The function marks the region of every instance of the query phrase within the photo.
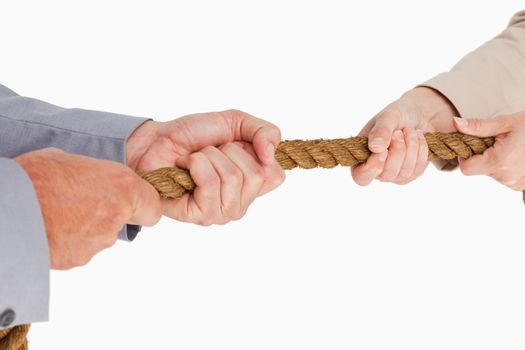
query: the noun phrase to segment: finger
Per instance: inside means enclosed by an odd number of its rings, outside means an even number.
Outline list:
[[[225,111],[230,115],[232,126],[237,127],[234,132],[235,140],[241,140],[251,142],[259,159],[265,164],[268,165],[275,161],[275,150],[279,145],[281,138],[281,133],[279,128],[273,124],[269,122],[255,117],[243,112],[235,110]]]
[[[234,217],[240,212],[241,204],[241,189],[243,188],[244,178],[243,173],[239,167],[224,153],[215,147],[209,146],[202,151],[208,158],[210,162],[219,176],[221,183],[221,189],[220,191],[221,197],[220,201],[221,203],[220,207],[214,209],[219,223],[221,224],[227,222]]]
[[[267,193],[273,190],[283,183],[285,179],[285,172],[282,167],[278,162],[271,163],[273,164],[263,166],[265,180],[257,196],[262,196]],[[250,143],[242,142],[234,142],[240,146],[253,157],[257,159],[257,157],[252,145]]]
[[[181,157],[176,161],[176,165],[181,168],[188,169],[194,181],[196,186],[192,194],[186,194],[181,198],[173,200],[168,200],[163,205],[164,213],[173,218],[205,225],[216,219],[205,215],[215,208],[220,207],[220,202],[221,180],[215,169],[206,155],[201,152],[196,152],[187,156]]]
[[[487,119],[467,119],[455,117],[454,119],[454,123],[457,129],[461,132],[470,135],[481,137],[487,137],[494,136],[512,131],[513,117],[511,116],[500,116],[496,117]]]
[[[258,161],[256,156],[252,155],[243,149],[242,145],[239,145],[235,143],[228,143],[219,148],[225,155],[229,157],[236,166],[241,170],[243,179],[240,197],[240,211],[232,219],[238,219],[243,215],[247,208],[257,196],[265,181],[265,172],[263,167]]]
[[[458,158],[459,164],[460,169],[464,175],[468,176],[481,175],[490,175],[494,172],[492,171],[495,157],[494,148],[490,147],[483,154],[479,155],[475,155],[468,159]]]
[[[383,152],[378,154],[372,153],[365,163],[352,168],[351,173],[354,180],[358,185],[362,186],[366,186],[370,184],[375,178],[381,174],[384,168],[386,159],[387,159],[388,151]]]
[[[428,145],[425,138],[424,134],[422,130],[417,130],[417,135],[419,142],[419,146],[417,159],[413,176],[414,179],[422,175],[428,165],[428,151],[429,153]]]
[[[402,182],[407,182],[411,180],[413,176],[415,169],[418,156],[419,146],[419,140],[416,132],[413,127],[406,127],[403,132],[406,146],[406,152],[404,160],[400,170],[398,180]]]
[[[127,222],[138,225],[149,226],[153,226],[160,220],[161,214],[161,207],[159,194],[151,184],[138,176],[136,176],[135,199],[135,206],[131,217]]]
[[[399,122],[399,118],[397,115],[390,112],[384,112],[377,116],[374,126],[371,129],[369,135],[368,146],[371,152],[380,153],[384,151],[388,148],[391,143],[392,136],[395,129],[398,128]]]
[[[385,166],[383,172],[379,175],[378,179],[382,181],[389,182],[393,182],[397,178],[404,160],[406,152],[406,147],[403,134],[401,130],[394,130],[393,136],[391,144],[389,148],[389,155],[386,161]]]

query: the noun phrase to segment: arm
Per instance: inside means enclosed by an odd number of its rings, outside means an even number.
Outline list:
[[[0,328],[31,322],[44,321],[48,319],[49,288],[49,271],[50,267],[48,245],[45,229],[38,201],[31,181],[22,168],[15,161],[5,158],[0,158],[0,221],[0,273],[1,277],[0,290]]]
[[[0,328],[26,323],[48,320],[49,286],[50,248],[43,218],[44,209],[36,194],[34,185],[25,169],[12,159],[33,150],[54,146],[75,153],[125,163],[125,144],[127,138],[145,119],[100,112],[77,109],[65,109],[34,99],[21,96],[0,84],[0,208],[0,274],[2,278],[0,285]],[[121,239],[132,240],[140,230],[140,226],[123,224],[118,235]]]
[[[35,99],[21,96],[4,86],[0,85],[0,157],[12,158],[27,152],[48,147],[56,147],[70,153],[89,156],[94,158],[111,160],[126,164],[126,141],[129,135],[147,119],[127,116],[111,113],[86,110],[76,108],[68,109],[60,107]],[[139,231],[141,226],[131,225],[124,225],[119,235],[120,239],[127,240],[133,240]]]
[[[525,110],[525,10],[514,15],[507,29],[497,36],[463,58],[448,73],[443,73],[407,92],[403,96],[386,107],[368,122],[360,134],[369,136],[369,148],[374,153],[365,164],[355,167],[352,171],[353,178],[359,185],[368,185],[373,179],[400,184],[405,184],[414,180],[424,172],[428,163],[424,138],[416,139],[414,135],[414,129],[424,132],[449,132],[458,130],[452,118],[458,115],[465,118],[488,118],[500,114],[509,114]],[[457,167],[457,160],[434,162],[437,167],[444,170],[449,170]]]
[[[461,117],[468,118],[486,118],[504,114],[509,114],[525,110],[525,10],[519,12],[513,16],[506,30],[474,51],[464,57],[448,72],[440,74],[422,85],[435,89],[448,98],[455,106]]]

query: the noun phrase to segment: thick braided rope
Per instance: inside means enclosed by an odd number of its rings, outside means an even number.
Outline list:
[[[275,151],[275,158],[282,167],[287,170],[297,167],[307,169],[319,167],[326,168],[332,168],[338,165],[351,166],[366,162],[371,153],[367,147],[368,137],[353,137],[345,139],[290,140],[281,142]],[[429,147],[429,160],[439,159],[448,160],[460,157],[465,159],[477,154],[482,154],[486,149],[494,144],[494,137],[482,138],[456,133],[426,133],[425,137]],[[187,170],[172,167],[168,167],[146,172],[139,172],[140,176],[153,185],[163,198],[177,198],[194,189],[195,184]],[[0,350],[27,350],[27,341],[26,336],[30,325],[22,325],[9,329],[0,331]]]
[[[327,168],[332,168],[338,165],[351,166],[366,162],[371,153],[367,147],[368,137],[353,137],[344,139],[290,140],[281,142],[275,151],[275,157],[279,164],[286,170],[297,168],[310,169],[318,167]],[[482,154],[486,149],[494,144],[494,137],[480,138],[459,133],[426,133],[425,137],[429,148],[429,160],[439,159],[448,160],[460,157],[465,159],[477,154]],[[194,189],[195,184],[188,171],[174,167],[166,167],[150,171],[137,173],[144,179],[153,185],[163,198],[177,198]]]
[[[2,330],[0,330],[0,350],[27,350],[28,348],[27,334],[29,330],[30,325],[20,325],[15,327]]]

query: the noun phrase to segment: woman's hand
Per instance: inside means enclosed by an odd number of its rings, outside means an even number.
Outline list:
[[[525,112],[520,112],[512,115],[495,117],[488,119],[468,119],[454,118],[454,123],[460,132],[471,135],[481,137],[495,136],[495,144],[484,152],[482,155],[477,155],[467,159],[459,159],[460,168],[464,175],[486,175],[491,177],[506,186],[517,191],[521,191],[525,189]]]
[[[360,185],[365,186],[371,183],[375,179],[385,182],[391,182],[402,185],[414,180],[424,172],[428,164],[428,147],[424,136],[424,132],[448,132],[455,131],[452,122],[452,117],[456,116],[457,112],[451,102],[438,92],[432,89],[424,87],[418,87],[407,92],[400,98],[390,104],[368,122],[359,135],[368,136],[369,140],[368,146],[372,154],[366,163],[357,166],[352,169],[352,175],[355,182]]]

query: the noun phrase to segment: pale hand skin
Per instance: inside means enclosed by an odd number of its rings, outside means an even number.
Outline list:
[[[471,135],[481,137],[495,136],[495,144],[489,148],[481,155],[476,155],[468,159],[459,159],[460,170],[466,175],[486,175],[493,178],[502,184],[514,190],[521,191],[525,190],[525,112],[520,112],[512,115],[495,117],[488,119],[463,119],[455,118],[455,124],[460,132]]]
[[[153,170],[157,168],[175,166],[189,170],[196,184],[196,190],[176,199],[163,199],[161,202],[163,214],[177,220],[207,226],[213,224],[224,224],[232,220],[237,220],[244,216],[250,204],[258,197],[274,189],[284,181],[285,177],[283,169],[275,160],[274,153],[281,139],[280,131],[275,125],[237,110],[225,111],[190,115],[167,122],[148,121],[135,130],[128,140],[126,148],[128,166],[136,171]]]
[[[161,216],[160,197],[150,184],[139,177],[129,168],[116,162],[69,154],[55,148],[48,148],[19,155],[14,159],[25,171],[31,180],[38,198],[44,222],[49,245],[51,269],[66,269],[87,264],[95,254],[113,245],[118,237],[118,233],[124,224],[129,223],[140,225],[151,226],[157,223]]]
[[[428,147],[424,136],[425,132],[451,132],[456,131],[452,120],[458,113],[448,99],[433,89],[422,87],[417,87],[405,93],[402,97],[390,104],[372,119],[368,123],[358,135],[369,136],[368,146],[372,154],[366,163],[357,166],[352,169],[352,177],[357,184],[364,186],[368,185],[375,179],[385,182],[391,182],[402,185],[414,180],[424,172],[428,164]]]

